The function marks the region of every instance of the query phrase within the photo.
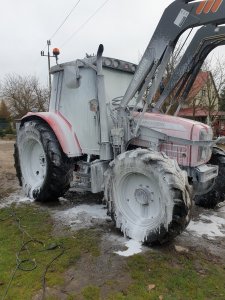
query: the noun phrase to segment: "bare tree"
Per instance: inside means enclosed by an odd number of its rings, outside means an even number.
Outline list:
[[[182,56],[182,50],[184,45],[182,41],[179,41],[174,51],[171,56],[169,61],[166,67],[162,82],[161,83],[157,92],[154,97],[153,101],[156,102],[157,102],[161,94],[168,83],[173,73],[180,61]],[[176,92],[176,88],[175,90],[172,90],[169,96],[163,106],[163,109],[161,110],[165,111],[168,109],[167,108],[173,100],[175,96]],[[148,90],[147,93],[148,95]]]
[[[220,100],[219,107],[221,111],[225,111],[225,84],[221,90],[220,95]]]
[[[39,111],[46,111],[49,98],[49,92],[47,88],[41,86],[36,76],[23,76],[16,74],[8,74],[2,82],[1,87],[1,97],[7,105],[12,118],[20,118],[28,112],[36,108]]]
[[[0,118],[4,119],[8,121],[10,120],[10,114],[7,106],[6,105],[4,100],[1,100],[0,103]]]
[[[0,136],[2,137],[4,134],[3,130],[5,131],[6,129],[10,129],[10,114],[6,105],[4,101],[3,100],[1,101],[0,99]]]
[[[187,106],[192,107],[193,111],[193,117],[195,117],[196,110],[200,108],[205,110],[207,114],[208,118],[208,122],[211,123],[216,115],[219,109],[220,98],[220,94],[225,83],[225,62],[220,59],[216,59],[213,56],[213,59],[205,61],[203,66],[196,81],[193,85],[192,89],[190,92],[188,97],[185,102]]]

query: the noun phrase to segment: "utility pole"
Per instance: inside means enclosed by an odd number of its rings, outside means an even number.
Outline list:
[[[53,51],[53,55],[50,55],[50,52],[51,40],[47,40],[47,45],[48,51],[46,56],[44,52],[45,51],[41,51],[41,56],[44,56],[48,58],[48,66],[49,82],[49,90],[51,94],[51,77],[50,70],[51,66],[50,62],[50,58],[54,57],[56,60],[56,64],[58,64],[58,56],[60,53],[59,49],[58,48],[54,48]]]
[[[51,81],[50,66],[51,68],[50,63],[50,49],[51,41],[49,40],[47,40],[48,52],[48,56],[47,54],[48,58],[48,66],[49,80],[49,89],[51,93]]]

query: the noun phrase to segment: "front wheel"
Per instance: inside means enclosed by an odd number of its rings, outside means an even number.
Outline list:
[[[46,201],[55,200],[62,195],[68,190],[72,176],[72,165],[70,160],[62,151],[59,143],[54,133],[48,125],[37,120],[27,122],[18,130],[16,150],[14,154],[15,160],[15,164],[17,171],[17,175],[27,196],[33,199],[44,202]]]
[[[182,232],[189,223],[190,219],[191,201],[190,189],[188,183],[186,173],[180,169],[176,162],[172,160],[160,153],[149,150],[141,149],[129,151],[120,155],[111,163],[110,167],[106,173],[105,184],[105,196],[108,206],[108,211],[111,215],[116,225],[126,236],[143,242],[152,243],[158,242],[163,243],[168,241]]]

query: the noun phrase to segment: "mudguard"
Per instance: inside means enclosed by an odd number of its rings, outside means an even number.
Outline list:
[[[77,157],[82,155],[82,151],[78,140],[76,135],[73,130],[72,126],[60,113],[48,112],[42,112],[32,113],[30,112],[24,116],[21,120],[21,125],[22,125],[27,121],[29,121],[33,119],[40,119],[48,124],[51,128],[55,134],[59,142],[64,153],[69,157]]]

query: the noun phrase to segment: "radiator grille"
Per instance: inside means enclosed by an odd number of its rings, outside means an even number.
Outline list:
[[[164,143],[160,145],[160,151],[165,153],[166,155],[172,159],[178,160],[177,161],[180,166],[181,165],[187,166],[189,161],[190,161],[190,146],[181,145],[172,143]]]

